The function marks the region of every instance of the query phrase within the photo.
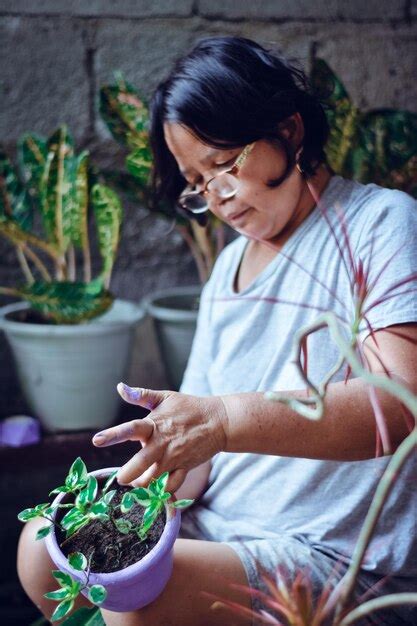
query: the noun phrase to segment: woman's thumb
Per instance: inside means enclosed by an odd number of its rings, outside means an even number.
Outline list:
[[[166,392],[164,391],[151,390],[137,387],[132,388],[121,381],[117,386],[117,390],[123,399],[127,402],[144,407],[150,410],[154,409],[166,398]]]

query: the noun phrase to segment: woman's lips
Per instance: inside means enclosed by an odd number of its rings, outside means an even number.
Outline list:
[[[233,214],[227,218],[229,221],[234,222],[239,220],[253,207],[250,207],[246,209],[245,210],[235,214]]]

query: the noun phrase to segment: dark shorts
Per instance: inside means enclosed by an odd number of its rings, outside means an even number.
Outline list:
[[[265,593],[271,597],[262,574],[267,573],[278,585],[284,583],[289,587],[299,573],[303,572],[304,580],[310,584],[314,607],[323,591],[330,585],[332,589],[347,570],[347,563],[336,560],[333,555],[312,546],[302,537],[285,535],[272,538],[243,541],[230,541],[220,542],[231,547],[238,555],[244,567],[251,588]],[[404,581],[394,578],[383,581],[380,576],[361,570],[357,578],[352,601],[352,608],[358,604],[386,594],[404,591]],[[403,606],[378,611],[355,622],[355,626],[417,626],[417,607]],[[282,613],[276,612],[259,597],[252,596],[252,609],[258,613],[263,610],[285,623]],[[180,537],[195,539],[211,540],[187,525],[180,533]],[[410,581],[410,586],[406,586],[407,591],[416,591],[416,581]],[[258,626],[262,623],[255,617],[251,626]]]

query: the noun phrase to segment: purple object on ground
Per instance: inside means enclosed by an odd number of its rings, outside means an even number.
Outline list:
[[[39,421],[33,417],[22,415],[17,415],[6,418],[0,422],[0,445],[4,445],[14,447],[21,447],[39,442],[41,438]]]
[[[173,561],[173,546],[179,532],[181,518],[179,509],[173,509],[166,506],[167,521],[163,532],[158,542],[148,554],[139,561],[119,571],[110,573],[89,573],[89,586],[100,584],[106,588],[107,592],[106,600],[98,606],[117,612],[129,612],[143,607],[150,603],[158,597],[165,587],[172,573]],[[52,531],[45,539],[47,549],[51,558],[60,570],[69,574],[76,580],[85,583],[85,574],[70,567],[67,559],[58,546],[55,533]],[[88,473],[98,478],[107,476],[112,472],[121,468],[106,468]],[[53,504],[59,504],[66,494],[62,493],[55,498]],[[83,595],[87,596],[89,590],[82,590]]]

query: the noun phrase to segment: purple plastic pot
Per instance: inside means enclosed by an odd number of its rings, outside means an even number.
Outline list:
[[[173,546],[179,531],[181,521],[180,510],[166,507],[167,522],[158,542],[150,552],[141,560],[119,571],[110,573],[90,573],[88,585],[101,584],[107,589],[107,598],[99,607],[118,612],[127,612],[142,608],[156,599],[166,586],[172,572],[173,562]],[[85,574],[72,568],[57,543],[55,532],[51,532],[45,539],[47,549],[53,561],[59,570],[68,573],[76,580],[85,583]],[[107,477],[112,471],[120,468],[106,468],[89,473],[99,478]],[[60,503],[66,494],[59,494],[52,503],[56,504]],[[87,597],[88,590],[81,592]]]

